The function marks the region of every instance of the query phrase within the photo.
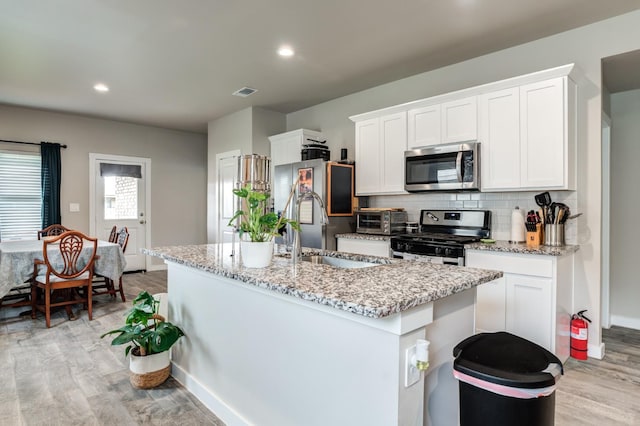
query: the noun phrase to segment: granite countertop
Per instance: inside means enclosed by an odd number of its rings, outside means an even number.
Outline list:
[[[470,250],[477,250],[523,254],[545,255],[556,256],[562,256],[574,253],[579,249],[580,245],[567,245],[558,247],[541,245],[537,247],[529,247],[524,243],[510,243],[507,241],[497,241],[491,244],[480,243],[482,242],[467,244],[465,245],[465,249]]]
[[[332,257],[370,262],[380,264],[372,267],[347,269],[301,261],[294,267],[288,254],[275,254],[271,267],[264,268],[244,268],[239,264],[238,255],[231,257],[231,244],[208,244],[200,245],[161,247],[141,250],[146,254],[221,276],[241,281],[247,284],[372,318],[382,318],[430,302],[435,301],[503,276],[500,271],[428,263],[416,261],[367,256],[313,249],[303,249],[303,255],[320,254]]]
[[[344,233],[342,234],[336,234],[335,237],[337,238],[356,239],[376,241],[389,241],[391,237],[390,235],[362,234],[364,233]]]

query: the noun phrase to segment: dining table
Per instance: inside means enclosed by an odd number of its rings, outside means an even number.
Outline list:
[[[32,277],[34,269],[34,259],[43,259],[43,241],[39,240],[0,241],[0,298],[8,294],[11,288],[22,285]],[[114,280],[118,280],[126,267],[126,261],[122,250],[118,244],[99,240],[96,253],[98,257],[95,262],[94,272]],[[56,244],[49,244],[49,256],[55,263],[55,256]],[[81,256],[80,262],[82,262],[82,257],[89,258],[91,248],[86,248]],[[58,259],[62,259],[58,250]]]

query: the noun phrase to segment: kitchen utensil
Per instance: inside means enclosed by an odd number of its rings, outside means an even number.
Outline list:
[[[549,192],[543,192],[543,193],[535,195],[535,200],[538,206],[542,207],[545,206],[550,206],[552,203],[551,197]]]
[[[564,225],[562,224],[545,224],[544,239],[544,245],[553,246],[565,246]]]
[[[566,209],[561,207],[556,218],[555,224],[560,224],[564,223],[562,221],[564,217]]]

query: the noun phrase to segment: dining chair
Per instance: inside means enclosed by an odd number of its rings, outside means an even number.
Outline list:
[[[113,280],[100,274],[94,274],[94,282],[92,287],[93,291],[93,295],[98,295],[109,294],[111,297],[116,298],[116,292],[119,292],[122,300],[124,303],[126,299],[123,288],[122,276],[121,275],[118,281],[118,287],[116,288]],[[123,227],[116,234],[114,241],[110,241],[119,245],[124,255],[128,242],[129,236],[128,227]]]
[[[83,302],[88,312],[88,318],[92,321],[92,284],[97,248],[97,238],[91,238],[78,231],[67,231],[52,239],[43,241],[43,260],[38,259],[34,260],[34,270],[31,285],[31,316],[35,319],[37,310],[42,311],[45,315],[47,329],[51,324],[51,308],[61,306],[67,308],[69,314],[71,305]],[[41,299],[36,296],[39,289],[42,293]],[[85,291],[79,292],[81,287],[85,287]]]
[[[65,232],[70,231],[70,229],[69,229],[64,226],[60,224],[53,224],[39,231],[37,235],[39,240],[46,236],[56,236],[60,235]]]
[[[108,242],[115,243],[116,243],[117,239],[117,227],[118,226],[114,225],[111,230],[110,233],[108,240]]]

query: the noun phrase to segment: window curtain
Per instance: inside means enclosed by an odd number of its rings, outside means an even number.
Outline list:
[[[61,144],[53,143],[41,142],[41,177],[42,199],[42,227],[43,229],[50,225],[61,223],[60,194],[61,182],[61,157],[60,152]]]

